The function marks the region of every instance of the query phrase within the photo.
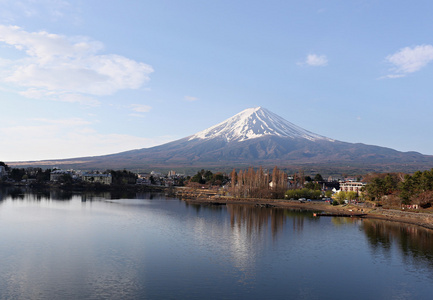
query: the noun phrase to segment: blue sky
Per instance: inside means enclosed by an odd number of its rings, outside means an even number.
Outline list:
[[[40,160],[108,154],[133,149],[150,147],[190,135],[216,124],[249,107],[261,106],[310,131],[338,140],[384,146],[403,151],[415,151],[433,155],[433,100],[433,17],[433,2],[429,1],[224,1],[173,1],[28,0],[0,1],[0,161]]]

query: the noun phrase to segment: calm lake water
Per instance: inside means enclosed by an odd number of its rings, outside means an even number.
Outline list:
[[[203,205],[189,205],[182,201],[152,194],[124,195],[79,195],[56,193],[35,194],[16,190],[12,194],[1,191],[0,199],[0,299],[432,299],[433,287],[433,232],[417,227],[382,221],[324,217],[313,218],[312,213],[271,208],[260,208],[248,205],[207,206]]]

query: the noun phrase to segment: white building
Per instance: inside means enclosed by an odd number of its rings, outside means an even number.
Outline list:
[[[345,181],[347,182],[340,183],[340,191],[348,192],[353,191],[357,193],[362,193],[361,188],[366,185],[365,183],[353,181]]]

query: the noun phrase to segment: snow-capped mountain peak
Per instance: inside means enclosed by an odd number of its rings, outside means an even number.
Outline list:
[[[297,126],[262,107],[256,107],[254,108],[249,108],[222,122],[216,125],[192,135],[188,140],[203,139],[224,138],[227,142],[236,141],[242,141],[254,139],[266,136],[273,136],[293,138],[304,138],[312,141],[323,140],[333,141],[333,140],[308,131]]]

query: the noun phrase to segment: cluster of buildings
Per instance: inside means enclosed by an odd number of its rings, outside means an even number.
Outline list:
[[[85,182],[106,184],[108,185],[112,183],[112,178],[111,174],[105,174],[97,172],[87,173],[83,173],[79,171],[71,170],[55,170],[50,173],[50,181],[52,182],[56,182],[61,181],[62,177],[63,179],[66,174],[66,176],[70,176],[73,180],[81,180]]]
[[[107,172],[94,171],[86,172],[72,169],[64,170],[56,168],[49,173],[49,178],[43,179],[55,183],[70,181],[78,182],[77,181],[92,183],[98,183],[108,185],[113,184],[113,177],[111,173]],[[153,171],[149,173],[135,173],[137,176],[136,184],[146,185],[165,186],[182,185],[186,179],[185,174],[179,174],[172,170],[167,173],[163,174]],[[28,184],[34,182],[37,175],[31,170],[34,168],[29,168],[25,170],[23,178],[20,177],[20,183]],[[9,182],[14,182],[14,180],[10,178],[10,175],[4,166],[0,166],[0,179],[5,178]]]
[[[50,172],[50,182],[56,182],[63,181],[66,176],[75,181],[81,181],[91,183],[97,183],[109,185],[113,183],[113,179],[111,173],[102,173],[98,171],[88,172],[84,172],[76,170],[64,170],[56,169]],[[183,185],[187,177],[183,174],[179,174],[172,170],[170,170],[167,174],[163,174],[153,171],[149,173],[138,173],[136,183],[142,185],[169,186],[176,186]],[[356,179],[335,180],[335,178],[328,178],[328,181],[319,182],[322,186],[322,191],[330,190],[334,193],[337,193],[341,191],[348,192],[355,192],[358,194],[362,194],[362,188],[367,184],[354,180]],[[0,178],[7,175],[6,170],[4,166],[0,166]],[[293,177],[289,176],[288,180],[289,184],[293,179]]]
[[[172,170],[170,170],[167,175],[166,175],[153,171],[149,173],[138,173],[137,176],[138,174],[137,184],[145,185],[168,186],[177,186],[182,185],[186,178],[187,177],[183,174],[179,174]]]
[[[74,180],[79,180],[90,183],[111,184],[113,181],[112,175],[109,173],[91,172],[84,172],[73,170],[55,170],[50,173],[50,182],[57,182],[61,181],[64,176],[70,176]],[[138,173],[136,183],[143,185],[169,186],[178,185],[184,181],[186,175],[178,174],[174,171],[169,171],[167,175],[163,175],[163,174],[153,171],[149,173]]]

